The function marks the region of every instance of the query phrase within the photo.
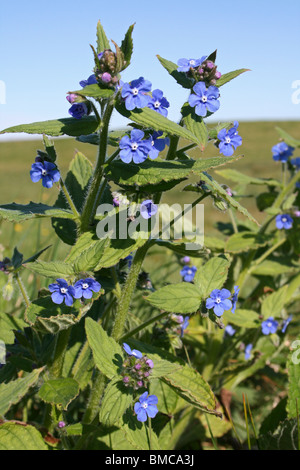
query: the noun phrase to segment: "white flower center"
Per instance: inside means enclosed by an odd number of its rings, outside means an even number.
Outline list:
[[[191,275],[192,274],[192,270],[190,268],[187,272],[188,275]]]
[[[86,289],[90,286],[86,283],[83,283],[82,286],[83,289]]]
[[[137,88],[133,88],[132,91],[132,92],[134,96],[138,95],[139,92]]]
[[[48,173],[47,172],[44,168],[42,171],[42,176],[44,176]]]
[[[65,288],[61,288],[60,290],[61,294],[66,294],[67,293],[67,289]]]
[[[216,297],[216,302],[217,304],[221,303],[221,299],[218,297],[217,299]]]
[[[206,103],[207,101],[207,96],[202,96],[201,101],[203,102],[201,103]]]
[[[195,60],[190,60],[190,65],[193,66],[195,65]]]
[[[154,140],[152,140],[151,143],[152,146],[154,146]]]
[[[287,218],[286,217],[282,217],[282,222],[285,222],[283,223],[287,222]]]
[[[267,325],[270,329],[272,327],[272,323],[270,322],[269,321]]]
[[[156,109],[160,107],[161,103],[158,101],[157,100],[154,104],[154,106]]]
[[[228,145],[231,141],[230,137],[226,137],[225,140],[225,141]]]
[[[132,151],[133,150],[137,150],[138,146],[139,145],[135,142],[131,144]]]
[[[147,409],[148,405],[146,402],[144,402],[141,404],[142,408]]]

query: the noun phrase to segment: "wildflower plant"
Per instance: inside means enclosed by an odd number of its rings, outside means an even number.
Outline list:
[[[295,215],[300,208],[298,161],[290,158],[300,141],[278,128],[281,140],[266,157],[273,165],[282,163],[283,179],[252,177],[232,169],[242,143],[237,121],[208,125],[205,119],[213,114],[218,123],[217,111],[222,105],[222,86],[244,73],[245,69],[222,73],[216,67],[216,52],[193,59],[174,58],[175,62],[156,56],[163,68],[188,94],[178,123],[168,119],[168,110],[177,104],[167,100],[168,90],[154,89],[142,72],[124,84],[121,73],[132,63],[134,25],[130,26],[121,44],[110,43],[100,22],[97,26],[97,43],[92,49],[90,70],[83,70],[78,90],[66,90],[70,117],[7,128],[0,133],[23,132],[42,135],[43,150],[38,150],[35,162],[24,177],[24,184],[38,183],[57,196],[55,203],[7,204],[0,206],[0,217],[16,224],[41,218],[50,220],[56,242],[24,256],[16,247],[3,255],[0,264],[0,286],[16,284],[24,301],[0,314],[0,339],[7,346],[6,363],[0,370],[0,416],[5,418],[0,426],[0,448],[17,448],[15,442],[28,443],[35,449],[113,449],[143,450],[190,449],[202,449],[215,430],[223,445],[235,446],[235,439],[224,439],[233,429],[228,418],[241,412],[240,390],[255,390],[265,409],[255,402],[256,412],[264,421],[255,442],[262,448],[274,438],[274,418],[282,435],[287,426],[296,426],[297,408],[295,397],[299,399],[298,374],[287,354],[287,339],[297,323],[297,302],[299,298],[299,221]],[[219,237],[206,237],[202,247],[185,238],[153,236],[150,227],[153,221],[165,220],[159,204],[171,189],[181,202],[178,186],[190,196],[192,208],[209,200],[213,202],[211,210],[229,215],[229,223],[218,223]],[[58,155],[51,137],[70,136],[97,150],[95,166],[80,152],[76,154],[65,177],[60,170],[64,155]],[[280,369],[280,390],[285,379],[289,385],[278,415],[260,394],[266,389],[265,377],[274,384],[274,371]],[[242,196],[249,196],[246,185],[256,185],[264,190],[255,199],[263,220],[260,224],[242,204]],[[131,130],[114,131],[109,128],[113,111],[128,119]],[[113,237],[109,224],[116,214],[119,228],[131,227],[131,237]],[[216,156],[208,159],[204,153],[208,146],[217,147]],[[98,224],[108,224],[107,236],[99,238]],[[7,299],[15,299],[16,289],[12,289]],[[59,257],[55,249],[59,244],[64,255]]]

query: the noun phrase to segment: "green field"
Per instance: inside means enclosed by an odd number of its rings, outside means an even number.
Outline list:
[[[57,196],[57,190],[55,186],[50,190],[43,189],[41,185],[32,183],[30,179],[29,172],[36,155],[36,150],[43,148],[42,139],[38,140],[2,142],[0,146],[0,167],[1,181],[0,204],[14,202],[25,204],[32,200],[36,202],[40,201],[50,204],[54,202]],[[300,138],[300,122],[245,122],[240,124],[239,132],[243,139],[243,144],[236,153],[245,155],[234,164],[234,168],[247,174],[262,177],[280,177],[281,165],[272,160],[271,148],[278,142],[278,135],[274,127],[278,126],[287,131],[296,138]],[[14,225],[7,223],[2,223],[1,227],[0,244],[5,247],[5,255],[10,256],[13,245],[17,245],[20,250],[31,251],[52,242],[52,230],[49,220],[36,220]],[[55,142],[58,155],[58,163],[64,178],[69,164],[77,149],[85,154],[94,163],[97,150],[93,145],[80,143],[73,139],[57,138]],[[228,214],[212,209],[212,203],[208,199],[205,205],[205,234],[214,233],[214,223],[218,221],[225,222],[229,220]],[[191,201],[191,193],[180,192],[183,184],[164,195],[164,202],[177,203],[187,203]],[[195,158],[204,158],[218,155],[218,151],[211,143],[202,155],[198,150],[191,150],[189,154]],[[262,217],[253,201],[252,197],[242,199],[242,203],[259,221]],[[61,242],[55,256],[66,248]],[[249,195],[254,194],[256,189],[252,186],[249,190]],[[222,183],[220,176],[216,175],[216,179]],[[39,226],[40,230],[35,230],[34,225]],[[223,182],[229,184],[228,180]]]

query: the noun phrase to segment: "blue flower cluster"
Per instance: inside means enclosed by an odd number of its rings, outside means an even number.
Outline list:
[[[101,287],[100,283],[91,278],[82,279],[76,282],[74,286],[68,284],[66,280],[60,278],[55,280],[57,283],[49,284],[49,290],[52,294],[51,295],[52,301],[56,304],[61,305],[64,301],[67,306],[72,306],[75,299],[91,299],[94,291],[96,293],[100,291]]]
[[[233,127],[227,131],[226,128],[223,129],[219,132],[217,137],[219,142],[219,147],[220,153],[226,156],[232,156],[237,147],[241,145],[242,143],[242,138],[238,133],[237,128],[239,127],[239,123],[235,120]]]
[[[125,386],[129,386],[136,390],[146,386],[149,379],[149,377],[154,366],[153,361],[145,356],[139,351],[135,349],[131,349],[129,345],[123,342],[123,347],[129,357],[126,358],[122,366],[122,370],[121,374],[123,377],[123,382]],[[154,395],[148,396],[148,392],[144,392],[139,399],[139,401],[135,403],[134,409],[137,415],[138,421],[143,422],[147,420],[147,417],[154,418],[158,412],[156,405],[158,402],[158,398]]]
[[[143,108],[148,107],[153,110],[166,117],[168,113],[167,109],[170,105],[167,99],[163,96],[163,92],[158,89],[153,90],[152,96],[147,93],[151,92],[152,85],[150,81],[146,80],[142,77],[137,78],[129,83],[123,84],[121,92],[121,96],[125,101],[125,106],[127,110],[131,111],[135,109],[139,109]]]
[[[232,313],[235,313],[236,306],[238,298],[239,290],[239,286],[234,286],[234,294],[232,295],[230,291],[224,288],[220,290],[219,289],[215,289],[211,292],[210,296],[206,301],[206,309],[213,309],[214,313],[219,317],[223,315],[224,311],[230,310],[231,308]]]
[[[164,134],[161,132],[155,132],[144,140],[145,134],[143,131],[138,129],[133,129],[130,136],[126,135],[120,140],[119,146],[121,150],[120,153],[120,159],[125,163],[131,163],[132,161],[136,164],[143,163],[147,159],[148,155],[151,160],[156,159],[159,153],[164,149],[166,145],[169,145],[169,139],[160,137]]]
[[[47,161],[41,161],[38,156],[36,160],[32,165],[30,175],[31,180],[35,183],[41,180],[43,187],[48,188],[52,188],[53,184],[60,180],[60,173],[55,164],[51,162]]]

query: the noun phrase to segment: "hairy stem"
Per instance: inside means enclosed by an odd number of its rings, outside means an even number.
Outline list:
[[[108,103],[104,112],[103,119],[100,130],[100,140],[98,152],[98,156],[96,166],[92,180],[82,213],[81,222],[81,232],[89,231],[90,224],[96,212],[97,207],[99,200],[100,185],[103,175],[103,167],[105,160],[107,149],[107,145],[108,129],[110,120],[114,107],[114,99]]]

